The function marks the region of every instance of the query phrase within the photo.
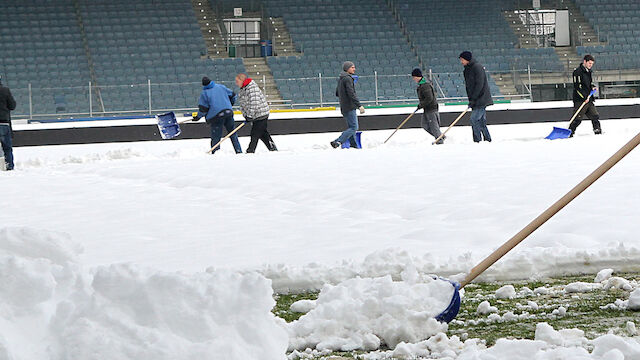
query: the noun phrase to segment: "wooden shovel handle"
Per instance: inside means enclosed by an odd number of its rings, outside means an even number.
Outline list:
[[[447,132],[461,120],[464,115],[468,112],[469,108],[466,108],[452,123],[437,139],[432,142],[432,145],[435,144],[443,138]]]
[[[417,109],[407,117],[395,130],[384,142],[383,144],[386,144],[393,135],[409,120],[417,111]]]
[[[234,134],[241,128],[246,124],[243,122],[237,127],[220,140],[220,141],[209,150],[208,153],[212,153],[214,150],[216,148],[223,142]]]
[[[492,265],[546,222],[590,186],[603,175],[640,144],[640,133],[639,133],[607,160],[565,195],[546,210],[499,248],[473,268],[461,284],[461,289],[468,284]]]

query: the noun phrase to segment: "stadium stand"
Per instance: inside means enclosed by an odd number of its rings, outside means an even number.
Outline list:
[[[516,48],[517,39],[502,15],[502,11],[513,9],[514,1],[498,0],[470,0],[462,2],[451,2],[435,0],[401,0],[395,2],[395,10],[404,25],[411,40],[423,62],[424,66],[439,74],[438,78],[441,85],[446,90],[447,96],[465,96],[464,81],[462,77],[458,56],[462,50],[470,50],[490,73],[506,73],[513,69],[522,70],[530,66],[532,70],[562,71],[562,65],[552,48]],[[499,95],[499,89],[491,79],[490,83],[493,95]]]
[[[227,86],[231,87],[235,74],[245,70],[241,59],[201,59],[201,55],[206,54],[205,44],[190,3],[184,0],[81,0],[82,17],[105,107],[108,112],[129,109],[144,109],[148,107],[147,79],[152,81],[152,105],[154,109],[164,109],[180,107],[194,107],[200,92],[199,82],[202,76],[206,75],[217,81],[227,82]]]
[[[375,101],[375,87],[374,70],[378,73],[378,91],[379,99],[415,98],[415,86],[408,75],[414,67],[418,67],[418,60],[393,18],[388,6],[382,0],[355,0],[347,3],[337,0],[317,0],[304,2],[292,0],[267,0],[266,5],[270,16],[283,18],[299,51],[303,51],[305,55],[297,57],[270,57],[268,62],[283,98],[290,99],[295,103],[319,103],[320,87],[317,79],[301,80],[286,80],[299,77],[310,78],[323,74],[324,80],[322,84],[324,102],[336,102],[335,89],[337,80],[343,61],[348,60],[354,61],[359,75],[358,90],[361,100]],[[393,74],[402,74],[402,76],[389,76]]]
[[[598,28],[608,41],[608,45],[590,46],[577,46],[576,50],[580,56],[592,52],[596,57],[597,68],[603,70],[628,69],[640,69],[640,3],[636,0],[575,0],[576,4],[591,25]]]
[[[46,113],[88,111],[88,83],[90,79],[88,63],[84,52],[82,39],[79,30],[75,11],[72,0],[47,1],[43,0],[3,0],[0,15],[0,38],[2,42],[0,53],[0,72],[3,76],[3,82],[11,87],[18,104],[15,115],[29,114],[29,99],[28,84],[33,84],[32,96],[33,112]]]

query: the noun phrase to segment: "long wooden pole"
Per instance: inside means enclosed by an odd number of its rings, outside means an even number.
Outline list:
[[[214,150],[216,148],[223,142],[234,134],[239,130],[246,124],[243,122],[237,127],[220,140],[220,141],[209,150],[208,153],[212,153]]]
[[[402,122],[401,123],[389,137],[385,140],[383,144],[386,144],[393,135],[409,120],[417,111],[417,109],[412,113]]]
[[[445,135],[455,124],[461,120],[464,115],[468,112],[469,108],[466,108],[452,123],[436,140],[432,142],[432,145],[435,144],[442,139]]]
[[[514,236],[472,269],[461,284],[461,288],[467,285],[521,242],[589,187],[635,148],[640,144],[640,133],[639,133],[600,166],[560,199],[552,205]]]

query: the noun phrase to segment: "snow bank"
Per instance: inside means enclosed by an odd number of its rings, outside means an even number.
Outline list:
[[[270,312],[274,304],[270,281],[257,274],[243,274],[227,271],[213,271],[188,275],[177,273],[159,272],[130,265],[115,265],[99,267],[88,271],[76,262],[81,249],[64,236],[21,228],[0,229],[0,278],[4,279],[0,291],[0,358],[17,360],[30,359],[206,359],[212,358],[237,359],[284,359],[288,340],[286,332]]]
[[[447,325],[433,319],[446,308],[453,296],[454,288],[449,282],[441,280],[425,279],[416,279],[411,274],[406,274],[405,281],[393,281],[390,276],[375,278],[354,278],[334,286],[330,285],[323,287],[316,302],[316,307],[298,320],[287,325],[290,337],[290,350],[312,348],[323,350],[329,349],[342,351],[361,350],[375,350],[383,343],[393,349],[401,342],[414,343],[418,342],[447,329]]]

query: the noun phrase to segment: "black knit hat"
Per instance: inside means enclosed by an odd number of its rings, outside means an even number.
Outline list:
[[[415,77],[423,77],[422,72],[420,68],[416,68],[412,71],[411,75]]]
[[[208,77],[204,76],[202,79],[202,85],[205,86],[209,85],[211,82],[211,81]]]
[[[466,59],[464,60],[471,61],[472,57],[472,53],[469,51],[463,51],[459,56],[459,58]]]

